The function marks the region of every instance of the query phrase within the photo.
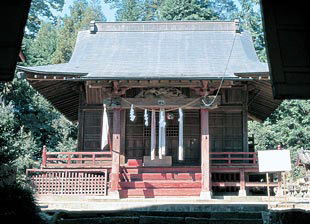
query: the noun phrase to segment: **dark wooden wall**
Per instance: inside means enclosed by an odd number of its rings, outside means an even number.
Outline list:
[[[215,152],[226,151],[248,151],[247,142],[247,89],[243,87],[233,88],[222,89],[220,93],[221,101],[220,105],[217,109],[211,110],[209,115],[210,135],[210,150]],[[177,161],[178,147],[178,111],[173,111],[176,117],[172,120],[167,120],[166,140],[167,154],[172,156],[174,165],[200,165],[200,149],[201,145],[200,132],[200,115],[199,108],[196,109],[184,110],[184,161]],[[150,126],[145,128],[143,115],[144,111],[136,109],[136,120],[132,123],[129,118],[129,109],[123,109],[121,113],[121,164],[132,158],[141,159],[145,156],[150,155]],[[104,101],[95,93],[96,97],[88,96],[86,91],[85,95],[81,94],[79,121],[79,151],[100,151],[102,115],[103,110],[102,105],[97,103]],[[108,111],[110,128],[112,135],[112,110]],[[149,124],[151,117],[151,112],[149,112]],[[158,122],[158,112],[157,114],[157,124]],[[158,126],[157,128],[157,136],[158,134]],[[108,146],[105,150],[109,150]]]
[[[172,156],[174,164],[189,164],[196,165],[200,164],[200,121],[199,110],[184,110],[184,130],[183,134],[184,138],[183,142],[184,146],[184,161],[177,161],[178,149],[178,138],[179,134],[178,111],[174,111],[172,112],[175,116],[173,120],[166,120],[166,156]],[[129,118],[129,110],[127,110],[126,121],[126,132],[125,136],[126,142],[126,159],[141,159],[145,156],[149,156],[150,152],[151,126],[146,127],[144,124],[144,112],[141,110],[136,112],[136,118],[134,122],[131,122]],[[157,112],[156,117],[156,123],[157,121],[156,129],[157,139],[158,137],[158,124],[159,118]],[[149,120],[151,117],[151,112],[149,112]],[[158,144],[158,138],[157,141]]]

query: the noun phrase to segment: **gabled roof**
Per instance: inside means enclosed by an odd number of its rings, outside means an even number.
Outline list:
[[[90,30],[79,32],[75,48],[71,59],[68,63],[33,67],[18,67],[27,73],[30,84],[36,89],[70,120],[78,120],[79,91],[80,85],[85,80],[208,80],[220,79],[231,80],[242,80],[249,81],[249,93],[248,112],[253,119],[264,120],[277,108],[281,101],[273,99],[270,81],[265,79],[269,76],[268,66],[258,60],[250,34],[246,31],[240,33],[237,22],[207,21],[177,21],[172,22],[118,22],[110,23],[95,22],[91,24]]]
[[[250,34],[246,31],[240,33],[238,26],[235,22],[209,21],[187,21],[185,22],[127,22],[115,23],[97,22],[93,23],[90,30],[79,32],[72,58],[68,63],[33,67],[19,67],[20,70],[37,74],[51,75],[55,76],[59,75],[63,76],[72,75],[88,80],[113,79],[202,79],[213,79],[220,78],[233,79],[237,78],[236,73],[241,74],[245,73],[268,74],[268,66],[258,60]]]

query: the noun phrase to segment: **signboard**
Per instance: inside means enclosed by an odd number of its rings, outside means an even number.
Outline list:
[[[288,150],[267,150],[265,151],[258,151],[259,173],[260,172],[274,172],[289,171],[291,170],[291,166],[290,151]]]

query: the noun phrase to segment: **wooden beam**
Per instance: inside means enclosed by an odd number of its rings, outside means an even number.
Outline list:
[[[209,110],[207,109],[202,109],[200,110],[201,122],[201,160],[202,180],[201,195],[200,195],[202,199],[211,199],[211,188],[212,184],[211,184],[210,163],[210,156],[209,151],[210,153],[209,136]]]
[[[121,112],[120,108],[114,108],[113,111],[113,140],[112,159],[111,180],[111,186],[109,191],[109,195],[114,198],[119,198],[118,186],[119,182],[120,164],[120,148],[121,140],[120,136],[121,130],[120,124],[121,116]]]
[[[201,102],[202,101],[197,98],[179,98],[175,97],[177,98],[123,98],[123,100],[121,100],[121,107],[124,108],[129,109],[132,103],[136,106],[145,107],[151,109],[156,109],[160,107],[169,108],[177,108],[183,106],[192,102],[195,101],[195,102],[187,107],[187,109],[198,109],[202,106]]]

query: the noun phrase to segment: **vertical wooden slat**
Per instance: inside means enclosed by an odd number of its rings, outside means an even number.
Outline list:
[[[107,193],[107,185],[108,173],[106,168],[104,176],[104,194],[106,197]]]
[[[39,194],[42,194],[41,189],[41,183],[40,182],[41,176],[39,173],[36,178],[37,189],[39,190],[37,190]]]

